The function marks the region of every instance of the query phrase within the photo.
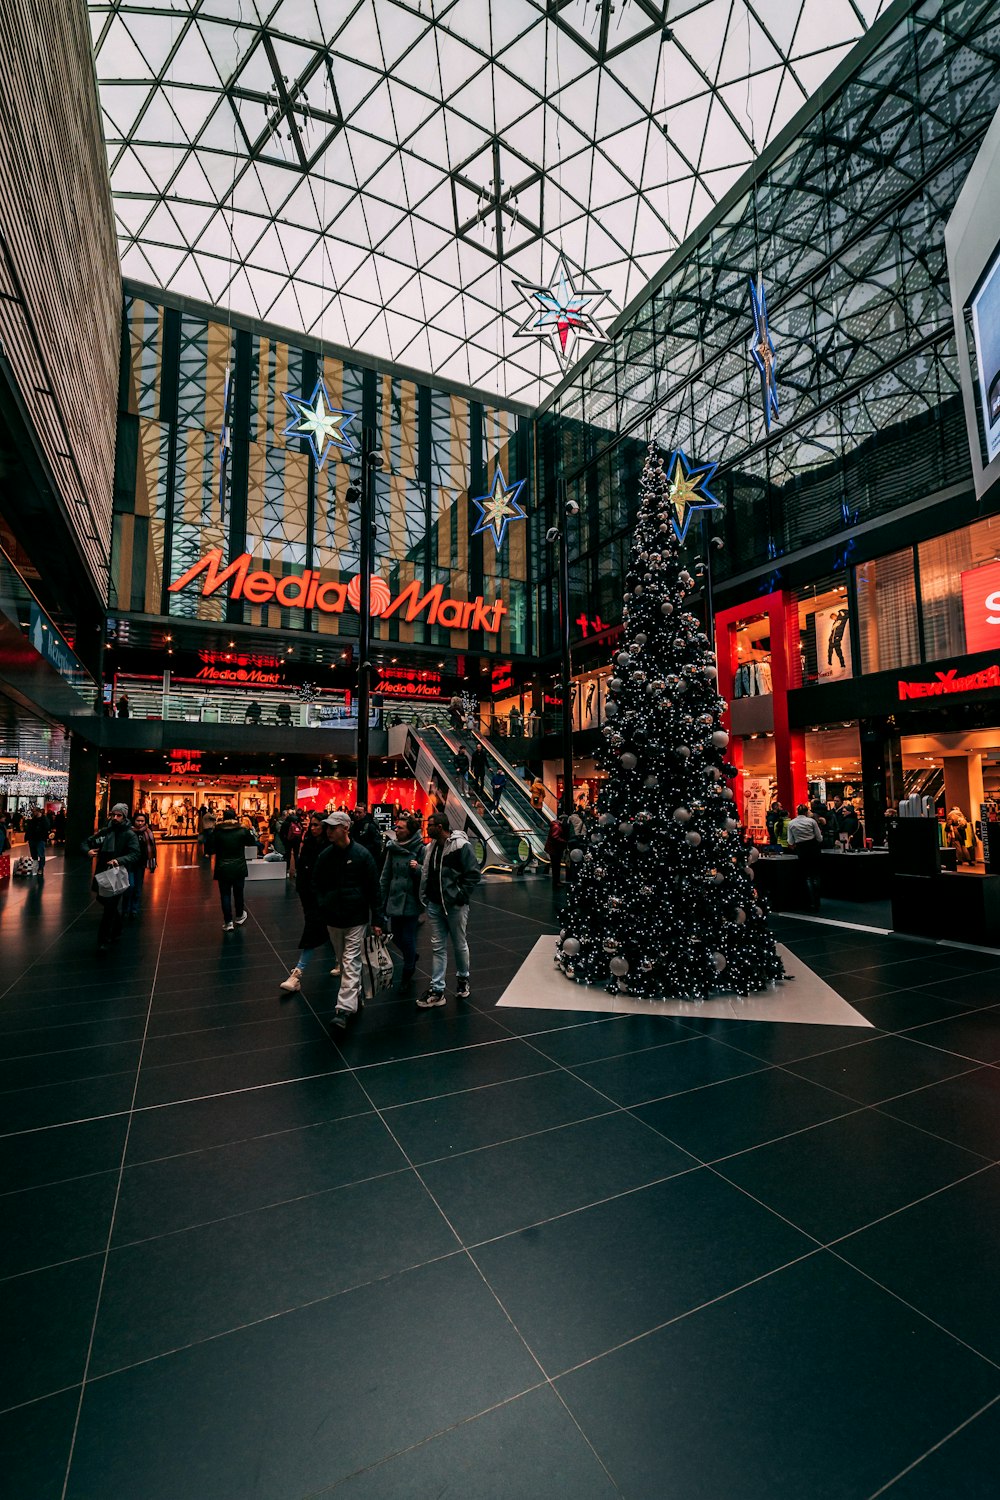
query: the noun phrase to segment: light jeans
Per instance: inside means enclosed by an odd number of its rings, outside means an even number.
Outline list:
[[[466,933],[470,906],[466,905],[445,910],[441,905],[431,902],[427,907],[428,918],[431,930],[432,964],[431,989],[443,991],[446,984],[448,940],[450,934],[455,956],[457,974],[459,978],[469,978],[470,966],[470,956]]]
[[[367,924],[362,924],[348,928],[329,926],[328,931],[341,973],[340,987],[337,1002],[337,1009],[353,1014],[358,1013],[359,1003],[362,953]]]

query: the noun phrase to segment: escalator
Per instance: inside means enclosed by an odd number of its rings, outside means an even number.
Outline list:
[[[487,753],[486,787],[488,791],[492,772],[499,767],[507,776],[507,784],[501,798],[500,811],[510,827],[526,838],[535,856],[547,862],[544,850],[552,819],[556,817],[555,807],[550,814],[533,806],[528,788],[514,766],[501,755],[491,740],[475,731],[448,729],[442,736],[453,748],[452,755],[461,744],[471,758],[475,750],[480,747]]]
[[[455,750],[443,731],[435,725],[407,728],[403,757],[421,789],[435,793],[444,804],[452,828],[463,830],[480,850],[480,862],[483,867],[508,871],[523,865],[530,856],[534,844],[526,841],[523,830],[518,831],[506,816],[501,816],[460,793],[453,765]]]
[[[929,797],[933,806],[943,800],[944,784],[944,772],[942,768],[932,766],[925,769],[915,769],[907,771],[904,776],[904,793],[907,797],[912,794]]]

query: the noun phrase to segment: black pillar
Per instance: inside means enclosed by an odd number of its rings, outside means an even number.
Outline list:
[[[71,738],[66,810],[67,814],[65,849],[68,858],[80,853],[80,844],[95,831],[96,817],[95,809],[99,770],[99,756],[97,748],[74,734]]]
[[[369,742],[369,711],[372,668],[371,655],[371,578],[375,527],[374,508],[374,472],[379,463],[375,429],[366,426],[363,431],[360,497],[359,581],[360,585],[359,669],[358,680],[357,786],[356,797],[358,803],[368,803]]]
[[[903,772],[900,734],[892,718],[883,716],[878,718],[862,719],[859,724],[862,786],[863,792],[866,836],[871,838],[877,846],[885,840],[885,809],[887,801],[896,804],[903,795]]]

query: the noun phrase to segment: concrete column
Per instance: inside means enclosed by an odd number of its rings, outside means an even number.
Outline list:
[[[95,810],[99,770],[99,754],[96,747],[83,741],[79,736],[74,734],[71,739],[67,797],[66,856],[71,857],[79,853],[81,842],[94,832],[96,820]]]
[[[984,797],[983,778],[983,756],[977,752],[959,752],[942,756],[945,780],[945,802],[946,812],[957,805],[972,823],[979,819],[979,809]],[[981,847],[977,846],[977,858],[981,856]]]

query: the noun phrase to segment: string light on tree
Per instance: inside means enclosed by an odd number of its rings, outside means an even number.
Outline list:
[[[755,891],[749,868],[757,853],[743,844],[730,783],[736,769],[725,759],[729,738],[720,718],[726,704],[716,689],[714,652],[688,602],[695,582],[680,562],[677,519],[678,453],[667,468],[652,445],[642,475],[639,515],[626,579],[623,648],[617,653],[608,692],[601,764],[609,774],[601,795],[601,815],[585,847],[570,850],[572,874],[555,961],[568,978],[640,996],[703,999],[719,988],[741,995],[763,990],[784,975],[766,919],[766,903]],[[688,485],[698,472],[683,460],[680,477],[688,509],[699,508]]]

